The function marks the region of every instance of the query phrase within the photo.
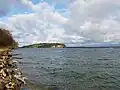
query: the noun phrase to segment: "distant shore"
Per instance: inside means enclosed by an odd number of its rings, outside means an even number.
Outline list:
[[[107,45],[101,46],[68,46],[63,43],[38,43],[34,44],[26,45],[18,48],[120,48],[120,46],[118,45],[111,45],[107,46],[109,45],[105,46]]]
[[[79,47],[65,47],[68,48],[120,48],[120,46],[81,46]]]
[[[40,43],[36,44],[33,44],[20,47],[18,48],[65,48],[67,46],[65,44],[61,43]]]

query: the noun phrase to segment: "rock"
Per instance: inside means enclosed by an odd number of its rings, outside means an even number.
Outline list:
[[[26,82],[24,81],[23,80],[24,77],[23,77],[21,72],[21,75],[17,67],[16,62],[13,61],[12,54],[11,52],[13,51],[11,50],[13,46],[15,43],[14,39],[13,39],[11,34],[10,34],[8,30],[2,29],[0,29],[0,90],[20,90],[21,86]],[[18,75],[19,75],[19,78],[15,76]],[[18,71],[15,70],[17,69]]]
[[[0,81],[0,90],[4,90],[5,88],[5,84],[1,79]]]

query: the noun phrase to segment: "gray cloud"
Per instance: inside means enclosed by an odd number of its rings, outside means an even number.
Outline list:
[[[68,13],[69,16],[67,17],[62,16],[62,14],[56,11],[56,9],[52,7],[52,6],[45,2],[35,5],[30,2],[24,1],[24,2],[21,0],[20,2],[16,2],[20,4],[19,5],[24,6],[30,8],[34,11],[34,13],[28,14],[24,14],[18,15],[8,18],[8,20],[0,22],[1,27],[5,27],[10,29],[15,39],[19,41],[20,45],[29,44],[39,42],[61,42],[77,44],[77,45],[84,44],[92,43],[109,42],[119,42],[120,40],[120,29],[119,31],[120,25],[120,1],[118,0],[76,0],[71,2],[73,3],[69,3],[68,8],[65,13]]]
[[[96,42],[100,42],[115,41],[119,41],[120,37],[119,36],[120,31],[119,28],[119,24],[120,22],[114,18],[119,18],[120,8],[120,1],[118,0],[113,1],[113,0],[81,0],[77,0],[75,1],[69,5],[69,9],[70,15],[69,19],[65,26],[66,30],[65,29],[66,33],[68,34],[73,33],[77,35],[81,36]],[[70,29],[69,33],[67,30]]]
[[[9,0],[3,0],[1,1],[0,2],[0,17],[7,15],[7,14],[9,11],[9,9],[11,5]]]
[[[27,8],[32,10],[33,9],[32,5],[33,6],[32,2],[27,0],[1,0],[0,3],[0,17],[6,16],[10,11],[11,10],[11,6],[14,6],[15,9],[17,7],[22,8]]]

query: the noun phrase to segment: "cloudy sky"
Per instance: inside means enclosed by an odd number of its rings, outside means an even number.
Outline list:
[[[120,0],[1,0],[0,3],[0,27],[9,29],[12,33],[14,38],[19,42],[20,46],[30,44],[44,42],[60,42],[65,43],[70,45],[74,44],[75,45],[86,45],[96,43],[116,43],[120,42]]]

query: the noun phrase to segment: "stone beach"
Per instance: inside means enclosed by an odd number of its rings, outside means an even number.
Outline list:
[[[0,29],[0,90],[20,90],[21,88],[25,83],[25,77],[23,77],[21,71],[17,68],[17,64],[15,63],[17,63],[13,58],[12,53],[12,49],[17,46],[17,44],[12,37],[12,36],[9,31],[4,29]]]
[[[9,50],[1,51],[0,52],[0,90],[20,90],[21,87],[24,83],[25,85],[24,77],[22,77],[22,73],[18,70],[16,63],[17,62],[14,62],[13,58],[12,60],[12,55],[11,50],[7,49]]]

